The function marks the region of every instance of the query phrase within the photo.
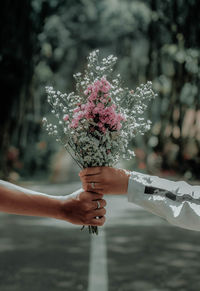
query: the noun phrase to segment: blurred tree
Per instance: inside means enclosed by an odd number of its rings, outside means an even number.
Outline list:
[[[0,165],[3,177],[8,176],[8,170],[6,161],[10,144],[14,134],[16,134],[16,146],[18,147],[23,137],[23,125],[24,117],[31,104],[30,84],[33,72],[34,64],[33,54],[34,52],[33,48],[35,40],[35,36],[32,32],[31,9],[31,2],[27,0],[23,0],[19,1],[2,1],[0,21],[1,21],[1,33],[0,38],[1,47],[0,72],[2,96],[2,102],[0,118],[1,118],[0,127],[0,146],[1,150]]]
[[[153,18],[149,28],[150,45],[149,54],[149,65],[147,71],[147,78],[151,77],[154,81],[154,85],[159,93],[160,99],[156,107],[156,100],[154,106],[154,127],[157,138],[156,151],[161,153],[163,160],[162,166],[166,169],[172,169],[186,175],[199,177],[200,153],[200,135],[198,123],[198,118],[200,107],[200,69],[199,65],[200,61],[200,44],[198,35],[200,34],[200,26],[195,20],[198,15],[198,11],[200,7],[199,1],[164,1],[166,2],[152,0],[150,2]],[[173,160],[169,159],[169,151],[165,148],[171,144],[171,151],[175,151]],[[193,123],[188,118],[188,111],[193,108]],[[186,134],[185,126],[190,123],[190,130]],[[192,147],[188,147],[189,141],[194,140]]]
[[[4,1],[1,2],[0,20],[1,28],[0,41],[1,45],[0,50],[0,70],[1,86],[3,103],[1,107],[0,118],[0,170],[2,178],[7,178],[10,170],[9,153],[11,144],[18,148],[23,161],[27,143],[35,143],[40,127],[41,118],[34,118],[35,108],[31,85],[35,66],[38,61],[39,44],[36,37],[43,27],[43,22],[46,16],[56,11],[58,3],[61,5],[62,1],[41,1],[31,1],[27,0],[17,1]]]

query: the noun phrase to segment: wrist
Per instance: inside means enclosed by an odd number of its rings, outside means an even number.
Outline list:
[[[130,173],[130,171],[123,169],[124,175],[124,188],[123,186],[124,189],[123,194],[127,194],[128,192],[128,188]]]
[[[49,199],[52,201],[49,201],[48,209],[47,210],[47,215],[48,217],[62,220],[64,219],[63,208],[63,198],[61,197],[57,197],[55,196]]]
[[[74,197],[70,197],[62,196],[64,197],[59,197],[57,204],[57,217],[54,217],[61,220],[70,221],[71,211],[70,207],[72,199],[74,199]]]

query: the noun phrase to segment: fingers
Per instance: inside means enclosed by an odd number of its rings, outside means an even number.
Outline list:
[[[94,193],[88,192],[82,192],[79,197],[83,206],[84,209],[85,207],[85,210],[89,211],[97,209],[100,209],[105,207],[107,203],[103,198],[102,200],[103,195],[101,194]]]
[[[107,203],[103,198],[102,200],[103,194],[99,194],[94,192],[88,192],[86,191],[79,194],[79,199],[82,210],[82,220],[84,225],[102,226],[105,222],[105,217],[106,211],[105,207]]]
[[[93,193],[90,192],[92,196],[92,201],[97,200],[104,200],[102,199],[103,195],[102,193],[97,193],[91,192]]]
[[[92,201],[92,210],[95,210],[104,208],[106,205],[106,201],[103,199],[99,199],[101,200]]]
[[[80,200],[89,201],[89,202],[95,200],[102,199],[103,195],[104,194],[98,193],[90,192],[84,191],[86,192],[81,192],[83,193],[79,194],[79,198]]]
[[[107,204],[107,202],[103,199],[100,199],[96,200],[93,202],[94,208],[95,209],[99,209],[104,208]]]
[[[105,217],[104,216],[97,219],[95,218],[94,217],[91,221],[91,225],[94,226],[100,226],[104,225],[105,221]]]
[[[90,183],[83,182],[83,189],[86,191],[101,193],[101,190],[103,190],[102,185],[99,183],[94,182]]]
[[[97,209],[95,210],[91,213],[92,217],[98,217],[105,216],[106,212],[106,209],[104,208],[100,208],[102,209]]]
[[[84,217],[83,220],[84,225],[103,225],[105,221],[105,216],[106,212],[105,208],[100,208],[102,209],[98,209],[90,211],[87,212]]]
[[[93,174],[95,175],[81,176],[80,178],[82,182],[85,182],[90,183],[95,182],[96,183],[101,181],[101,178],[99,174]]]
[[[103,209],[106,205],[107,204],[105,200],[103,199],[98,199],[90,202],[86,202],[84,207],[85,209],[85,211],[90,212],[92,213],[91,215],[93,216],[93,210],[94,211],[99,209]],[[94,217],[95,216],[97,215],[94,215]]]
[[[88,211],[87,216],[86,214],[88,220],[90,220],[96,217],[101,217],[105,215],[106,213],[106,209],[104,208],[100,208],[102,209],[97,209],[90,211]]]
[[[101,167],[91,167],[89,168],[83,169],[79,174],[80,177],[87,175],[93,175],[100,174],[101,172]]]

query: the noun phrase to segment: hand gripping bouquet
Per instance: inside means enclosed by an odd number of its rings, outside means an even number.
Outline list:
[[[153,92],[151,81],[146,84],[141,84],[135,91],[121,87],[121,78],[119,74],[113,78],[112,73],[113,67],[118,59],[112,55],[99,61],[99,51],[97,50],[89,54],[87,68],[83,75],[80,73],[75,74],[76,84],[76,93],[73,92],[68,94],[57,91],[52,87],[46,87],[46,91],[48,95],[48,102],[52,107],[52,114],[56,116],[54,124],[48,122],[46,118],[42,118],[49,135],[56,136],[57,141],[63,144],[65,148],[81,168],[97,166],[112,166],[118,162],[121,157],[128,159],[132,158],[134,154],[133,150],[129,149],[129,143],[135,136],[139,134],[143,135],[150,127],[151,122],[144,119],[144,111],[146,110],[148,101],[155,97],[155,93]],[[95,226],[89,226],[89,233],[98,233],[98,228]]]

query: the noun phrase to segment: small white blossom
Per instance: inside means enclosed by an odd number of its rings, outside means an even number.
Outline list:
[[[72,92],[68,94],[56,91],[50,86],[46,87],[47,97],[48,102],[52,107],[52,112],[57,119],[54,124],[48,124],[46,118],[43,118],[48,134],[56,136],[56,140],[62,143],[66,149],[73,157],[77,162],[80,167],[101,166],[112,166],[117,163],[122,156],[127,159],[133,158],[134,154],[133,150],[129,149],[129,141],[137,135],[142,135],[150,128],[151,122],[144,118],[144,113],[147,108],[148,102],[157,96],[152,89],[152,83],[148,82],[139,86],[134,90],[122,87],[120,73],[112,79],[112,69],[118,59],[112,55],[106,57],[99,61],[99,50],[95,50],[89,54],[87,67],[84,75],[78,72],[74,76],[76,80],[77,93]],[[80,106],[84,107],[91,93],[88,87],[103,78],[109,81],[110,88],[108,93],[106,99],[100,102],[106,107],[110,106],[111,104],[116,105],[116,113],[122,115],[125,121],[121,122],[122,127],[117,130],[112,129],[107,127],[105,134],[100,131],[98,126],[99,118],[84,118],[84,109]],[[104,103],[107,98],[109,98],[109,103]],[[75,120],[79,120],[76,124]]]

